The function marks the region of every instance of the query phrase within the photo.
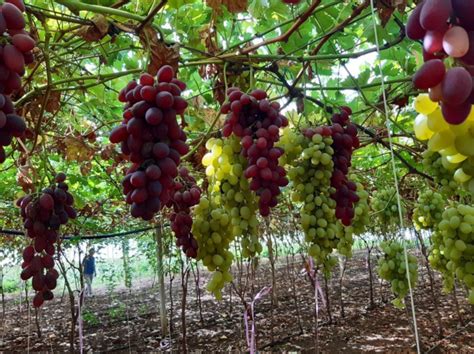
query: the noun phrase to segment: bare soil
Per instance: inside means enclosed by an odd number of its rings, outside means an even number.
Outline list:
[[[304,270],[304,264],[300,256],[278,258],[275,273],[274,305],[270,294],[255,304],[255,314],[257,333],[257,346],[259,351],[280,352],[293,351],[313,353],[318,345],[320,351],[329,353],[390,352],[416,352],[415,341],[411,327],[412,319],[410,310],[399,310],[390,303],[392,297],[386,284],[380,285],[378,278],[374,280],[375,307],[369,309],[369,278],[365,254],[359,251],[348,263],[343,283],[342,295],[345,311],[343,318],[341,312],[338,268],[328,285],[332,322],[320,300],[318,320],[318,341],[315,340],[315,314],[314,289]],[[181,311],[182,291],[180,274],[176,274],[171,284],[167,278],[167,313],[172,316],[170,337],[162,340],[159,315],[159,296],[157,286],[150,281],[135,284],[131,290],[120,288],[109,294],[103,289],[91,298],[87,298],[83,308],[83,347],[85,352],[173,351],[183,353]],[[248,351],[243,320],[244,307],[240,298],[230,286],[225,291],[223,300],[217,301],[204,289],[209,274],[202,270],[199,284],[201,299],[200,312],[195,278],[191,272],[189,279],[186,311],[187,349],[193,352]],[[17,298],[6,298],[6,309],[0,341],[0,351],[69,351],[70,311],[69,297],[59,292],[54,300],[46,304],[37,316],[41,334],[39,338],[34,310]],[[443,338],[439,338],[432,297],[425,268],[420,265],[419,283],[414,293],[417,325],[422,351],[436,353],[474,353],[474,324],[473,307],[466,303],[464,290],[458,290],[457,294],[462,322],[456,312],[452,294],[440,294],[441,280],[436,278],[436,294],[439,298],[444,334]],[[272,285],[270,262],[266,261],[257,267],[254,281],[248,283],[247,291],[242,296],[249,303],[251,293],[255,294],[263,287]],[[242,282],[235,278],[235,289],[241,291],[248,274],[242,272]],[[80,345],[76,330],[74,351],[79,352]],[[173,299],[172,306],[170,300],[170,288]]]

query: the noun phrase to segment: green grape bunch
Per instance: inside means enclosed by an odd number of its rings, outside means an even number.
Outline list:
[[[350,256],[352,245],[352,232],[347,233],[342,225],[335,215],[336,202],[330,197],[334,190],[331,186],[331,178],[334,166],[332,159],[334,152],[332,146],[333,140],[329,134],[324,135],[319,133],[309,136],[294,132],[286,129],[282,137],[283,142],[288,141],[298,141],[301,152],[298,157],[294,156],[286,161],[289,166],[288,176],[293,186],[292,201],[301,205],[300,220],[302,228],[305,234],[305,240],[309,245],[309,253],[315,260],[317,264],[332,267],[333,263],[330,256],[336,248],[345,255]],[[285,133],[292,135],[288,138]]]
[[[415,256],[408,254],[407,253],[410,283],[409,285],[407,274],[405,254],[403,245],[397,241],[387,241],[381,243],[380,247],[384,255],[378,262],[378,273],[382,279],[383,279],[391,283],[391,292],[397,297],[393,302],[396,307],[403,308],[404,304],[403,299],[408,294],[410,287],[414,288],[417,282],[418,270],[417,260]]]
[[[451,169],[451,165],[444,159],[442,157],[438,152],[433,152],[428,150],[422,153],[423,158],[422,162],[424,169],[429,175],[433,177],[434,181],[440,186],[439,192],[444,195],[449,196],[455,195],[459,186],[454,179],[454,170]]]
[[[445,198],[439,193],[430,189],[427,189],[422,191],[419,195],[414,209],[412,218],[414,225],[417,230],[432,230],[441,220],[445,205]]]
[[[449,291],[453,289],[454,279],[457,279],[469,289],[469,302],[474,305],[474,207],[459,203],[448,208],[443,212],[442,217],[432,238],[432,247],[429,259],[432,266],[443,274],[445,290]]]
[[[370,205],[373,211],[375,217],[379,225],[385,229],[389,228],[395,224],[396,224],[399,219],[399,210],[397,197],[396,190],[393,186],[385,189],[375,191],[373,194]],[[402,204],[402,212],[404,212],[404,208]]]
[[[231,215],[226,209],[217,204],[213,201],[206,198],[201,198],[200,202],[197,206],[194,211],[193,233],[199,245],[197,259],[202,261],[209,271],[215,272],[207,286],[208,291],[212,292],[217,299],[222,299],[222,288],[233,279],[230,270],[233,260],[233,254],[229,251],[229,247],[234,238],[230,225]]]
[[[217,299],[221,297],[221,291],[225,284],[232,280],[230,269],[234,257],[230,249],[232,242],[241,236],[242,244],[242,256],[245,258],[253,256],[261,252],[262,248],[258,238],[258,230],[259,222],[257,218],[258,203],[255,194],[251,192],[248,179],[244,175],[247,161],[240,153],[241,149],[239,140],[235,137],[230,137],[225,139],[212,138],[207,141],[206,146],[207,152],[203,157],[202,162],[206,169],[206,174],[208,181],[208,198],[200,203],[195,211],[196,222],[193,226],[193,231],[199,246],[198,257],[209,270],[215,272],[208,286],[208,290],[214,293]]]

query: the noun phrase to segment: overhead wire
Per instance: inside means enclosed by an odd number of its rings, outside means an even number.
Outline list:
[[[373,27],[378,57],[378,66],[380,73],[385,116],[385,122],[387,129],[388,139],[391,156],[392,166],[394,178],[400,223],[402,233],[404,229],[403,212],[401,206],[402,205],[398,180],[398,175],[394,152],[389,113],[389,109],[387,101],[387,97],[385,85],[385,80],[382,67],[378,34],[377,29],[375,8],[374,4],[374,0],[370,0]],[[409,294],[411,305],[411,310],[413,325],[413,329],[415,337],[417,353],[421,353],[418,331],[414,299],[409,266],[405,237],[403,237],[403,243],[407,281],[408,279]]]

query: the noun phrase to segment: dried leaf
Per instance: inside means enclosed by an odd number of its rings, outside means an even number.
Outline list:
[[[83,162],[91,160],[94,155],[95,155],[96,151],[85,143],[82,138],[78,138],[71,136],[67,136],[69,137],[64,138],[63,143],[65,147],[64,153],[66,160],[71,161]]]
[[[407,4],[407,0],[383,0],[376,2],[377,11],[383,27],[387,24],[395,10],[398,10],[403,13]]]
[[[213,9],[216,14],[220,14],[222,13],[221,8],[222,5],[226,6],[229,12],[234,13],[239,13],[244,12],[247,10],[248,4],[248,0],[206,0],[206,4]]]
[[[199,32],[201,40],[201,41],[204,45],[209,53],[214,54],[218,52],[219,52],[219,48],[217,44],[218,40],[217,37],[217,33],[214,26],[213,26],[208,25]]]
[[[102,15],[97,15],[92,18],[93,25],[89,26],[83,26],[75,33],[88,42],[92,42],[101,40],[108,33],[109,27],[109,23],[106,18]]]
[[[54,92],[50,92],[45,108],[46,112],[53,113],[57,111],[61,108],[61,103],[60,98],[61,100],[61,95],[60,91],[52,91]]]
[[[155,75],[161,66],[166,65],[171,65],[176,73],[178,69],[179,55],[179,44],[168,45],[159,39],[156,31],[151,26],[146,25],[140,33],[140,40],[144,48],[149,48],[150,52],[150,61],[147,68],[147,72],[152,75]]]

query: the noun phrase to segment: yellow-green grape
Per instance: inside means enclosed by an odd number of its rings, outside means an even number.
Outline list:
[[[451,196],[457,193],[457,191],[459,184],[454,181],[454,171],[446,169],[443,164],[443,159],[441,155],[437,152],[425,151],[423,154],[423,166],[425,171],[431,176],[432,176],[435,182],[440,185],[440,189],[437,191],[446,196]]]
[[[404,248],[402,244],[396,241],[389,241],[381,243],[380,247],[384,255],[378,262],[378,273],[382,279],[388,281],[391,285],[391,291],[397,297],[393,302],[393,304],[398,307],[404,307],[403,299],[408,294],[410,286],[414,288],[416,284],[418,275],[418,269],[417,260],[415,256],[408,254],[405,256]],[[407,273],[406,261],[408,259],[408,271]],[[408,272],[409,274],[410,284],[408,281]]]
[[[461,184],[468,181],[473,177],[469,175],[468,175],[464,172],[462,168],[458,168],[455,172],[453,177],[455,181]]]
[[[474,156],[474,135],[469,131],[464,134],[456,135],[454,141],[454,145],[458,153],[459,153],[466,156]]]
[[[429,129],[428,126],[428,117],[425,115],[421,114],[416,117],[414,124],[414,129],[415,135],[418,139],[422,141],[430,139],[433,136],[434,132]]]
[[[442,216],[442,220],[438,223],[436,231],[432,234],[432,245],[429,259],[432,266],[443,274],[444,289],[450,292],[453,288],[455,278],[467,287],[470,292],[474,291],[474,207],[468,205],[457,203],[443,212]],[[469,295],[469,301],[471,301],[471,292]]]
[[[450,130],[457,136],[460,136],[469,133],[474,126],[474,122],[470,120],[465,120],[464,122],[458,125],[449,125]]]
[[[397,200],[396,189],[393,187],[388,187],[390,188],[375,191],[373,194],[370,205],[373,211],[373,215],[378,222],[378,225],[385,229],[390,228],[398,224],[399,219],[398,198]],[[402,204],[402,213],[404,209]]]
[[[441,220],[444,209],[445,203],[445,198],[441,194],[434,191],[430,189],[426,189],[420,193],[415,206],[413,214],[413,221],[416,229],[432,230]]]
[[[441,108],[436,108],[435,111],[428,115],[427,125],[428,129],[429,129],[434,132],[439,132],[448,129],[449,127],[448,123],[445,120],[442,113]]]
[[[456,136],[455,135],[451,130],[447,129],[435,133],[429,140],[428,143],[428,149],[431,151],[437,152],[439,151],[447,148],[454,144]]]
[[[462,162],[466,160],[468,157],[458,153],[457,153],[453,155],[448,155],[447,158],[448,162],[452,163],[453,164],[457,164]],[[442,153],[441,151],[440,153]]]
[[[330,181],[334,167],[332,159],[334,151],[331,146],[333,142],[332,137],[325,137],[319,134],[315,134],[311,137],[298,133],[292,132],[293,136],[292,141],[298,141],[301,151],[299,155],[287,160],[288,168],[288,175],[293,187],[291,198],[296,205],[301,206],[300,215],[300,222],[305,235],[305,240],[309,247],[308,252],[315,259],[316,263],[328,271],[333,267],[332,253],[336,248],[342,254],[350,256],[352,248],[352,229],[344,227],[335,216],[336,202],[330,197],[334,190],[331,186]]]
[[[414,103],[414,107],[417,112],[421,114],[426,115],[430,114],[438,107],[438,103],[431,101],[428,94],[420,94],[415,98]]]

